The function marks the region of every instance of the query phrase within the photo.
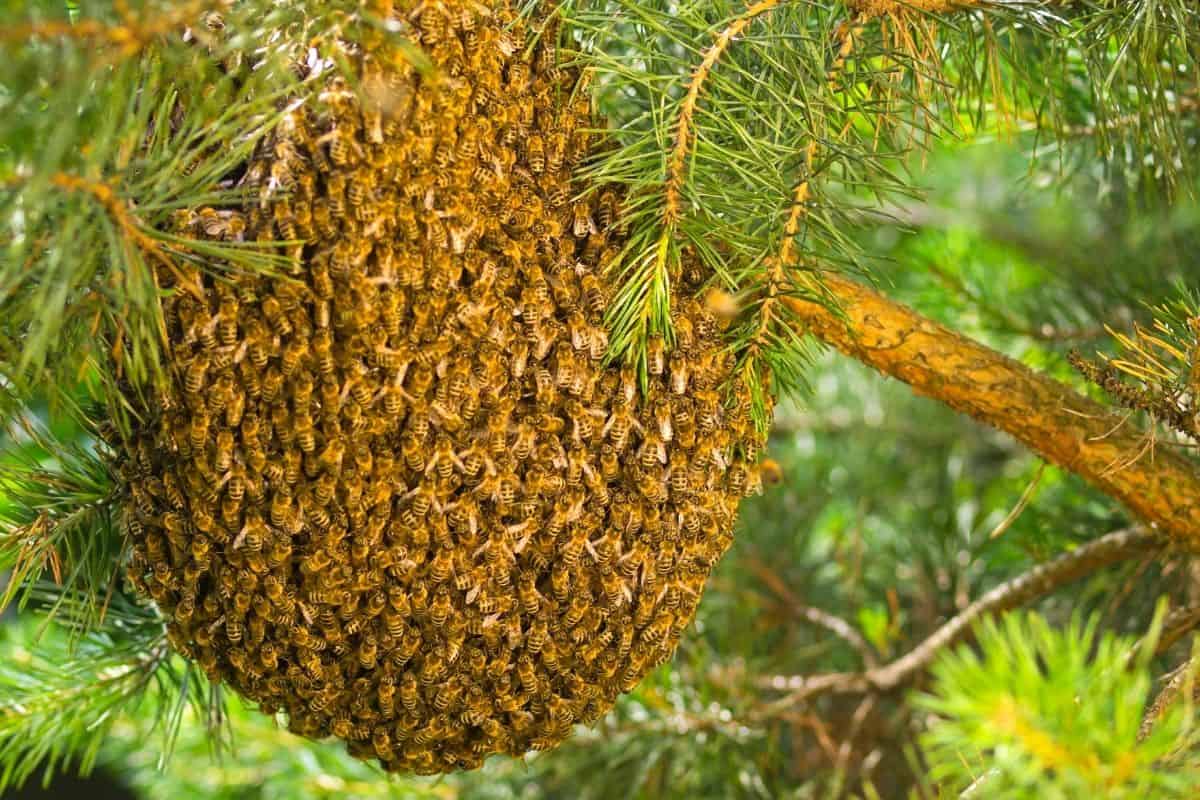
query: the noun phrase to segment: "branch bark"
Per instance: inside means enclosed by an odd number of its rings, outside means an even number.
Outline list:
[[[1133,513],[1167,533],[1174,544],[1200,551],[1200,470],[1195,462],[1173,450],[1155,448],[1153,435],[1059,382],[927,318],[865,286],[833,274],[825,274],[821,281],[837,310],[809,301],[789,297],[788,303],[809,332],[844,353],[881,372],[907,383],[917,392],[1009,434],[1047,460],[1077,474],[1108,495],[1124,503]]]
[[[883,666],[856,673],[831,673],[808,676],[772,676],[761,679],[760,684],[763,688],[790,692],[780,703],[790,705],[820,694],[854,694],[891,691],[905,684],[924,671],[940,652],[960,641],[969,633],[975,622],[985,616],[1016,608],[1103,568],[1161,548],[1163,543],[1159,536],[1143,527],[1113,532],[1079,547],[993,588],[939,628],[909,653]]]

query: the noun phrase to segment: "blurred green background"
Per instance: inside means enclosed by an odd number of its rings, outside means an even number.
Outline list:
[[[730,798],[937,797],[918,738],[928,721],[904,692],[875,698],[833,697],[781,709],[764,678],[862,668],[862,654],[806,619],[806,608],[820,608],[858,630],[879,662],[901,655],[990,587],[1069,547],[1126,524],[1122,510],[1077,479],[1043,463],[1012,441],[833,354],[826,354],[812,373],[808,396],[780,403],[768,454],[782,465],[783,482],[744,503],[737,539],[711,581],[695,624],[675,656],[592,729],[581,729],[562,749],[515,760],[494,757],[481,772],[437,779],[390,777],[349,757],[337,745],[306,742],[231,697],[226,741],[214,742],[188,707],[169,762],[161,764],[163,722],[150,702],[120,716],[97,754],[100,773],[144,800],[193,797],[245,800],[261,798]],[[1103,326],[1125,327],[1199,277],[1200,218],[1191,206],[1165,212],[1125,211],[1118,191],[1080,160],[1030,161],[1025,140],[947,147],[913,166],[928,192],[923,201],[862,215],[856,234],[868,273],[886,294],[1082,389],[1064,356],[1073,347],[1089,354],[1112,346]],[[1159,592],[1186,596],[1191,564],[1183,557],[1129,563],[1056,593],[1037,606],[1053,623],[1094,612],[1103,629],[1135,636],[1146,628]],[[2,631],[0,661],[19,669],[38,622],[17,614]],[[39,796],[35,779],[20,797],[104,797],[101,789],[55,784]],[[1036,479],[1027,508],[1001,536],[988,537]],[[1161,662],[1178,663],[1178,649]]]

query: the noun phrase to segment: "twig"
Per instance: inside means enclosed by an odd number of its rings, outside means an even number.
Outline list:
[[[982,794],[983,788],[988,780],[999,773],[998,769],[994,768],[990,768],[973,781],[959,796],[959,800],[970,800],[973,798],[983,798]]]
[[[1195,679],[1198,666],[1194,658],[1190,658],[1168,675],[1168,680],[1145,713],[1137,735],[1139,743],[1147,738],[1172,704],[1178,700],[1185,690],[1190,690],[1194,698],[1196,691]]]
[[[1060,556],[996,587],[951,619],[906,655],[884,666],[858,673],[832,673],[809,676],[770,676],[759,681],[763,688],[789,692],[776,706],[786,707],[819,694],[849,694],[892,691],[913,679],[925,669],[941,651],[963,639],[979,618],[1018,607],[1109,565],[1161,548],[1164,542],[1159,535],[1145,528],[1132,528],[1111,533]]]
[[[789,611],[798,618],[828,631],[844,641],[859,653],[866,667],[873,668],[878,664],[878,660],[872,648],[862,635],[851,625],[837,616],[818,608],[805,604],[790,590],[785,582],[764,563],[751,553],[746,560],[747,567],[765,583],[770,590],[786,603]]]
[[[1189,606],[1175,609],[1168,614],[1162,625],[1162,629],[1155,646],[1155,655],[1161,655],[1169,649],[1190,632],[1200,625],[1200,606]]]
[[[991,532],[988,536],[989,540],[997,538],[1007,531],[1020,516],[1027,506],[1040,482],[1046,467],[1046,462],[1042,460],[1035,475],[1020,497],[1017,503],[1009,513]]]
[[[189,3],[171,9],[169,13],[159,13],[146,16],[144,22],[122,2],[114,3],[120,17],[120,23],[111,25],[95,19],[86,19],[75,22],[54,20],[13,25],[0,31],[0,43],[22,43],[35,38],[68,39],[114,47],[124,56],[128,57],[147,47],[155,39],[172,31],[180,30],[188,20],[196,19],[202,11],[221,7],[219,0],[194,0]]]
[[[749,347],[749,359],[753,360],[768,344],[771,324],[774,318],[774,307],[778,302],[780,294],[787,277],[788,269],[794,258],[794,243],[808,210],[813,162],[816,151],[816,143],[812,142],[805,148],[804,173],[795,187],[791,209],[784,227],[783,240],[779,255],[771,260],[765,295],[759,310],[759,322]]]
[[[780,0],[762,0],[749,6],[743,14],[735,19],[720,32],[693,73],[681,104],[676,126],[675,143],[670,157],[665,188],[664,223],[668,229],[677,221],[681,213],[681,197],[687,160],[691,147],[691,129],[701,89],[717,62],[735,39],[745,30],[754,19],[779,5]]]
[[[870,17],[879,17],[883,16],[896,17],[910,16],[915,13],[941,13],[976,8],[981,5],[980,0],[849,0],[850,7]]]
[[[173,274],[181,286],[199,298],[203,299],[203,290],[184,274],[150,234],[126,202],[121,199],[111,184],[104,181],[89,180],[76,175],[60,172],[50,176],[50,183],[66,192],[82,194],[92,198],[100,205],[127,239]]]
[[[661,231],[654,246],[640,256],[638,272],[630,281],[628,294],[632,295],[640,310],[630,328],[642,335],[649,334],[654,315],[654,298],[664,293],[671,278],[673,264],[669,263],[672,245],[682,212],[682,196],[688,157],[692,151],[694,117],[702,88],[716,64],[732,43],[754,19],[780,5],[781,0],[760,0],[749,6],[720,32],[692,73],[674,125],[675,131],[674,142],[669,155],[665,180],[663,185],[664,199]]]
[[[804,149],[803,170],[792,192],[792,202],[784,228],[779,254],[766,260],[769,270],[766,282],[766,290],[758,312],[759,320],[746,350],[746,365],[755,364],[762,352],[770,347],[772,322],[776,319],[776,308],[783,293],[789,289],[789,272],[796,260],[795,242],[808,215],[812,192],[813,167],[817,151],[817,141],[812,141]],[[866,14],[857,14],[843,21],[833,31],[835,55],[825,74],[826,84],[832,89],[843,72],[847,61],[852,54],[866,20]],[[811,276],[803,275],[804,282],[811,289],[815,287]]]
[[[836,770],[844,775],[849,767],[850,758],[852,754],[854,740],[858,735],[865,721],[873,711],[878,699],[874,696],[868,696],[859,703],[852,717],[850,726],[839,747],[836,763]]]

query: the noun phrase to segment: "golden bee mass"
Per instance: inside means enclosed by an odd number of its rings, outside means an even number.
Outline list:
[[[192,288],[177,278],[164,304],[170,382],[126,449],[121,469],[130,488],[126,520],[135,547],[128,578],[166,612],[172,645],[268,713],[282,712],[298,735],[342,738],[356,757],[378,759],[384,768],[425,774],[478,767],[489,754],[550,749],[566,739],[574,723],[594,721],[672,652],[699,603],[710,569],[730,544],[739,499],[754,488],[762,440],[750,417],[750,397],[722,340],[721,320],[696,298],[706,277],[698,267],[673,276],[673,344],[650,340],[643,383],[635,366],[609,361],[605,322],[613,278],[605,269],[622,249],[622,187],[588,186],[572,176],[602,141],[584,78],[560,63],[551,26],[535,38],[505,4],[425,0],[391,8],[391,26],[425,51],[433,69],[418,71],[387,41],[345,46],[353,77],[298,59],[303,88],[238,178],[245,204],[180,212],[176,226],[194,238],[285,243],[293,267],[278,274],[192,274]]]

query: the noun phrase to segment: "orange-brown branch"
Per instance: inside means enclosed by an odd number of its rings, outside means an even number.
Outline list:
[[[849,7],[870,17],[889,16],[897,16],[914,13],[941,13],[978,7],[982,4],[977,0],[848,0]]]
[[[780,0],[761,0],[747,7],[746,11],[720,32],[691,76],[677,119],[675,140],[669,163],[665,189],[664,220],[668,227],[681,215],[681,196],[687,160],[691,145],[693,119],[701,90],[708,76],[725,51],[756,17],[769,11],[779,5]]]
[[[0,31],[0,43],[22,43],[35,38],[57,38],[91,42],[114,48],[124,55],[129,56],[143,49],[159,37],[181,29],[188,22],[196,21],[204,10],[219,7],[219,0],[194,0],[148,19],[140,17],[124,2],[115,2],[114,7],[120,21],[116,25],[93,19],[83,19],[76,22],[53,20],[12,25]]]
[[[1074,472],[1167,533],[1176,544],[1200,550],[1200,471],[1193,461],[1165,447],[1154,447],[1151,435],[1066,386],[917,313],[860,284],[829,273],[821,281],[843,313],[839,314],[819,304],[790,297],[786,300],[809,332],[846,354],[883,373],[909,384],[917,393],[932,398],[1007,433],[1053,463]]]

